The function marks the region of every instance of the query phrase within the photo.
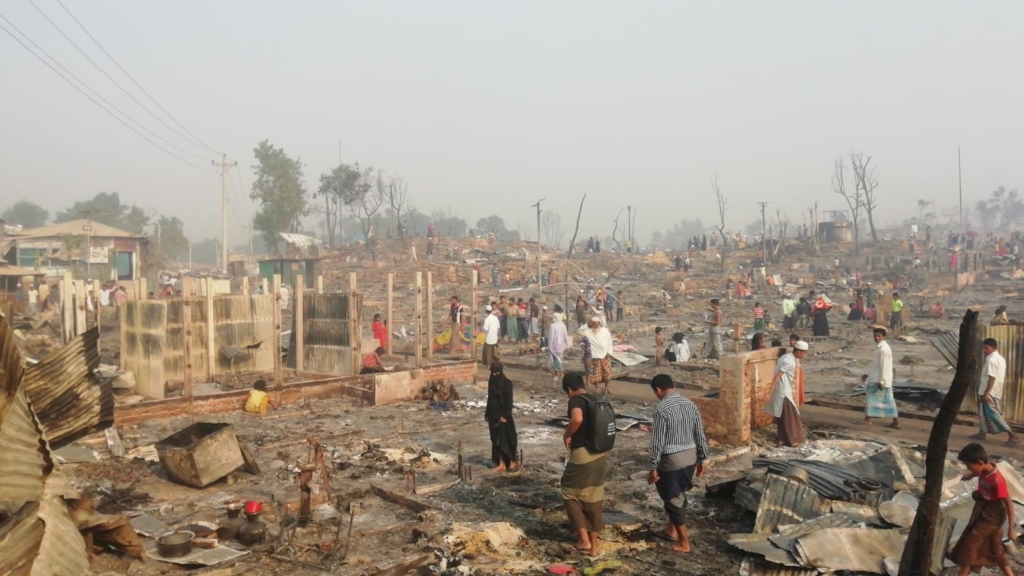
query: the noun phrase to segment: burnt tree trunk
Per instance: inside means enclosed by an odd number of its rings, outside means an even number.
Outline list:
[[[586,196],[586,192],[582,197],[578,213],[574,233],[568,250],[567,257],[570,261],[574,255],[574,250],[575,242],[577,238],[578,232],[582,211],[583,206]],[[568,306],[568,303],[565,304]]]
[[[943,475],[948,448],[949,435],[963,400],[967,393],[977,382],[978,365],[976,352],[978,312],[967,310],[960,327],[958,357],[955,376],[936,417],[928,441],[926,456],[925,488],[901,560],[898,576],[928,576],[931,570],[935,535],[943,482]]]

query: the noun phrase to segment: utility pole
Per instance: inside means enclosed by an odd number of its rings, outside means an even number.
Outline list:
[[[768,203],[766,202],[759,202],[758,204],[760,205],[762,218],[762,245],[763,261],[767,261],[766,241],[765,230],[766,219],[765,214],[765,210]]]
[[[237,162],[227,163],[226,156],[222,154],[222,162],[211,161],[211,165],[218,167],[220,171],[222,194],[222,219],[221,242],[221,260],[222,270],[226,272],[228,269],[227,228],[227,183],[226,176],[230,168],[237,167]]]
[[[541,230],[541,210],[540,206],[544,199],[539,199],[536,204],[531,206],[537,208],[537,226],[538,238],[537,242],[538,246],[537,256],[538,272],[538,287],[542,290],[543,286],[542,271],[542,267],[540,255],[542,253]]]

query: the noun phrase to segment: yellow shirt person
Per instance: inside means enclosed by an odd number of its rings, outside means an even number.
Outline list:
[[[245,404],[244,410],[249,413],[260,414],[265,414],[269,406],[271,405],[268,393],[266,391],[266,383],[262,380],[258,380],[254,385],[250,392]]]

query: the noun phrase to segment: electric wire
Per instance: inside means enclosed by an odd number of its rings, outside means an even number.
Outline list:
[[[102,104],[63,74],[26,44],[7,27],[0,25],[1,29],[52,71],[106,113],[158,149],[181,162],[205,173],[214,174],[216,173],[187,160],[167,149],[148,137]],[[43,54],[50,59],[70,76],[94,93],[97,97],[119,113],[130,119],[130,118],[83,82],[40,47],[4,16],[0,14],[0,19],[3,20]]]
[[[93,42],[136,87],[160,110],[188,135],[192,138],[193,142],[214,153],[219,155],[222,153],[215,150],[209,146],[189,130],[163,107],[156,99],[137,82],[134,78],[89,31],[66,6],[61,0],[57,0],[58,3],[71,18]]]

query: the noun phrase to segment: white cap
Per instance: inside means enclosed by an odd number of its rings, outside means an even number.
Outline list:
[[[794,350],[800,350],[805,351],[809,350],[809,346],[807,342],[803,341],[799,341],[794,345]]]
[[[543,306],[542,310],[543,309],[544,310],[548,310],[548,307],[547,306]]]
[[[485,311],[490,312],[492,311],[492,307],[490,305],[486,305],[485,307]]]
[[[601,317],[597,316],[593,316],[591,319],[592,322],[601,323],[602,319]]]

